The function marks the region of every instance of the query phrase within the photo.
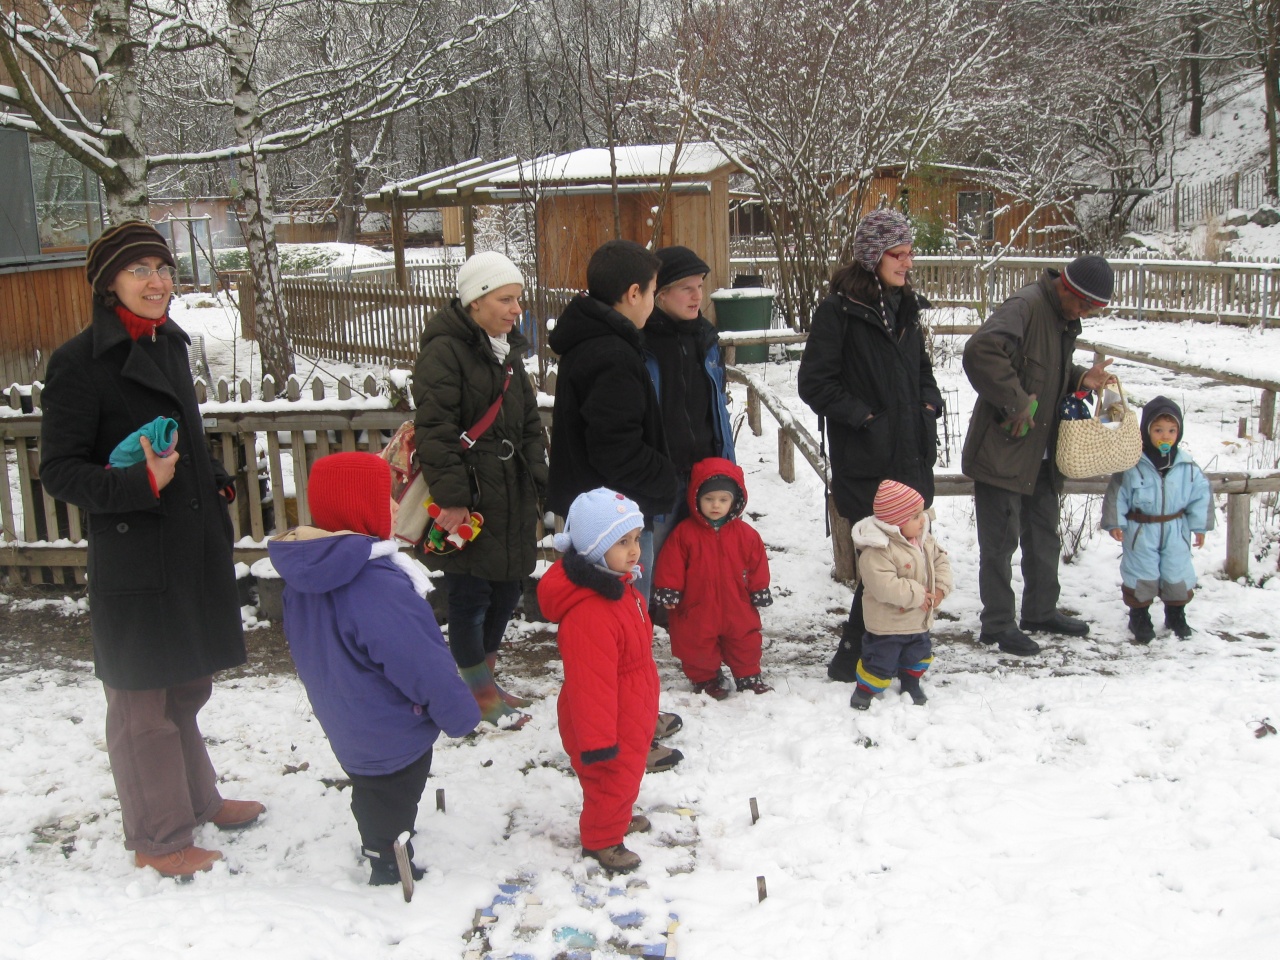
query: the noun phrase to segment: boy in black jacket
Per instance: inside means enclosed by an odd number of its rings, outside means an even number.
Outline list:
[[[652,312],[656,278],[660,264],[656,255],[633,241],[613,240],[596,249],[587,267],[588,292],[575,297],[563,312],[549,338],[550,347],[560,356],[555,398],[548,495],[549,508],[563,517],[578,494],[605,486],[636,501],[645,517],[641,562],[642,576],[637,585],[647,602],[652,571],[652,518],[672,507],[677,491],[676,470],[667,452],[660,409],[643,357],[641,331]]]

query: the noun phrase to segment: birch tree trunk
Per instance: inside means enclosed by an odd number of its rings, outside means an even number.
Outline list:
[[[250,270],[253,276],[255,322],[263,375],[271,375],[281,386],[295,370],[293,351],[288,336],[286,308],[280,295],[281,275],[274,230],[273,197],[264,158],[254,151],[237,160],[241,201],[245,212],[244,227]],[[262,134],[259,94],[252,79],[252,67],[258,40],[251,0],[228,0],[227,9],[231,32],[229,75],[231,81],[234,128],[237,139],[244,144],[253,144]]]

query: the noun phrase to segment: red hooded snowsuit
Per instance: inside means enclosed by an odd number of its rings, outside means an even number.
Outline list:
[[[659,682],[652,651],[652,626],[643,600],[633,585],[588,563],[572,550],[542,577],[538,590],[540,609],[553,622],[559,622],[558,643],[566,677],[557,702],[561,740],[583,789],[584,800],[580,823],[581,844],[588,850],[598,850],[622,843],[638,793],[657,721]]]
[[[679,594],[679,603],[669,615],[669,630],[673,654],[680,660],[686,676],[696,684],[714,679],[723,661],[736,679],[760,674],[761,622],[757,605],[768,605],[769,570],[765,547],[758,533],[741,518],[747,502],[743,471],[736,464],[721,458],[707,458],[694,465],[688,489],[690,516],[680,523],[664,543],[654,571],[654,596],[660,603]],[[704,483],[719,476],[731,480],[739,489],[728,521],[716,530],[698,508],[698,492]]]

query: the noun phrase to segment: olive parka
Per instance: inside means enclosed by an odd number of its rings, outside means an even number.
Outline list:
[[[1021,288],[994,310],[965,346],[962,367],[978,395],[963,447],[962,472],[973,479],[1023,496],[1033,493],[1042,460],[1048,459],[1054,491],[1061,493],[1064,481],[1055,463],[1060,401],[1079,385],[1088,368],[1073,363],[1076,337],[1082,332],[1080,321],[1066,321],[1054,283],[1060,271],[1047,269],[1037,282]],[[1031,393],[1037,396],[1038,406],[1033,427],[1022,437],[1013,436],[1000,425],[1028,408]]]
[[[546,452],[536,393],[522,363],[529,345],[515,329],[506,335],[510,350],[505,364],[498,363],[488,336],[456,298],[429,320],[420,339],[420,351],[414,368],[413,387],[416,455],[433,498],[444,508],[464,506],[484,517],[480,535],[462,550],[445,555],[425,554],[428,568],[495,581],[519,580],[532,572],[536,561],[536,527],[539,498],[544,494],[547,477]],[[507,364],[513,373],[496,419],[471,450],[463,450],[459,435],[477,423],[501,393]]]
[[[853,522],[871,514],[872,500],[879,480],[892,479],[913,487],[931,504],[934,491],[933,466],[937,458],[938,419],[943,413],[943,403],[919,321],[919,310],[930,305],[922,296],[904,297],[898,313],[896,335],[885,326],[880,310],[842,294],[829,294],[816,308],[798,375],[798,396],[823,419],[830,445],[833,498],[840,515]]]
[[[124,690],[164,689],[243,664],[246,658],[232,554],[232,525],[222,491],[232,483],[229,474],[209,452],[189,370],[186,334],[171,319],[158,326],[155,336],[133,340],[113,310],[98,303],[90,326],[58,348],[50,357],[42,396],[41,479],[47,494],[87,511],[88,589],[96,675],[109,687]],[[109,454],[121,440],[158,416],[178,421],[178,461],[172,481],[154,495],[144,462],[122,469],[108,467]]]

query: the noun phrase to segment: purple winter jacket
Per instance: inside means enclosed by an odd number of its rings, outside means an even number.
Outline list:
[[[332,534],[312,528],[300,528],[268,542],[270,560],[284,580],[284,628],[292,656],[315,713],[341,766],[351,774],[382,775],[397,772],[422,756],[434,744],[441,730],[456,738],[471,732],[481,719],[478,705],[460,675],[427,601],[416,595],[409,577],[388,557],[369,558],[375,538],[351,533]]]

